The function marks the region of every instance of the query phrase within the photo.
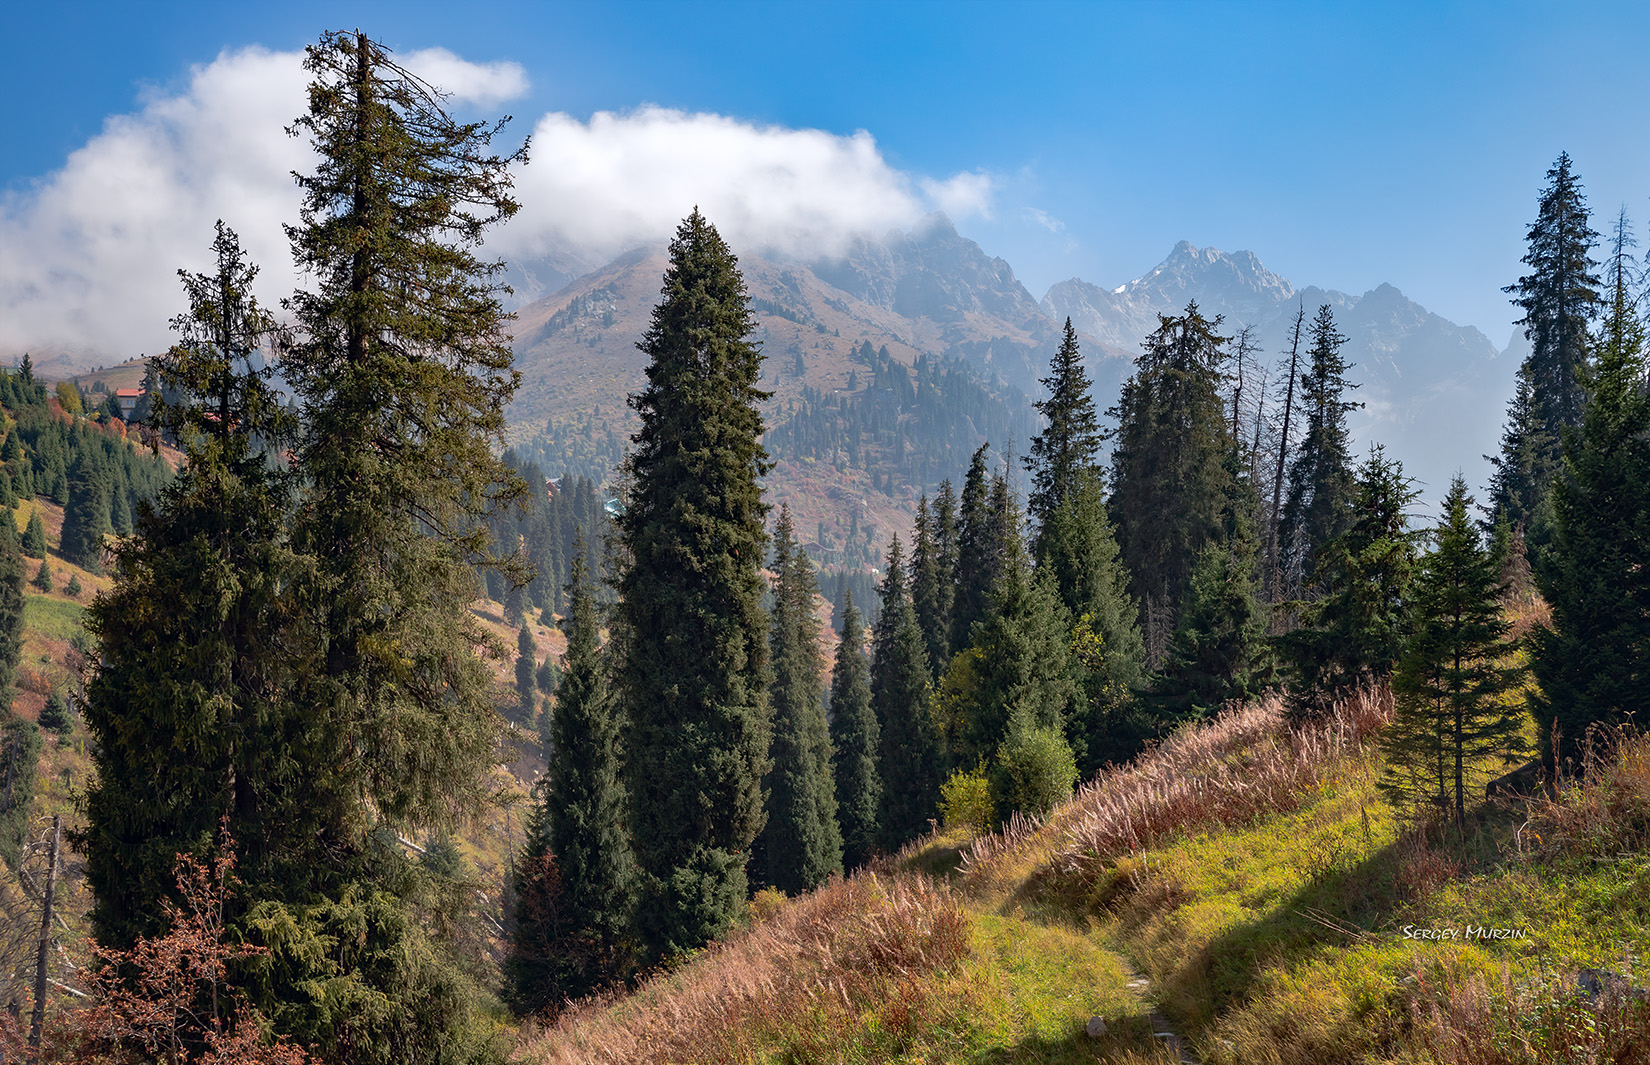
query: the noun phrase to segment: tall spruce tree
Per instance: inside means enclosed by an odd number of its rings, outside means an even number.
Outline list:
[[[1378,444],[1359,468],[1353,525],[1321,550],[1313,576],[1328,593],[1302,612],[1303,625],[1277,638],[1280,654],[1292,671],[1289,712],[1296,719],[1319,717],[1329,712],[1334,702],[1360,686],[1386,679],[1397,663],[1410,636],[1412,618],[1410,591],[1416,557],[1416,535],[1408,528],[1407,509],[1418,495],[1397,461],[1389,459]]]
[[[174,897],[176,855],[210,850],[224,816],[238,847],[237,875],[242,884],[227,920],[245,934],[247,912],[276,899],[311,898],[304,882],[333,868],[317,848],[317,834],[329,831],[310,805],[307,780],[325,771],[292,737],[304,731],[304,707],[291,699],[302,634],[286,592],[303,567],[285,540],[292,516],[293,474],[263,461],[256,442],[288,443],[293,428],[265,371],[248,369],[244,356],[269,340],[275,324],[249,293],[254,274],[233,232],[220,223],[214,241],[215,273],[181,274],[191,309],[172,322],[181,340],[150,363],[173,399],[155,404],[151,423],[180,442],[186,459],[175,481],[139,516],[138,534],[114,547],[114,587],[90,607],[87,627],[99,640],[100,666],[87,683],[84,718],[95,744],[97,776],[87,795],[86,876],[97,900],[90,916],[99,941],[119,948],[166,929],[161,901]]]
[[[760,350],[748,339],[753,321],[736,259],[712,225],[697,210],[676,230],[659,304],[639,348],[649,357],[646,388],[630,400],[642,420],[626,469],[632,488],[618,523],[627,558],[620,580],[624,695],[631,724],[628,771],[633,803],[633,839],[642,878],[641,933],[647,954],[654,959],[697,948],[726,931],[745,906],[747,854],[763,823],[762,787],[770,739],[766,614],[762,610],[765,511],[758,479],[770,466],[760,442]]]
[[[516,912],[510,952],[504,964],[512,1005],[523,1014],[539,1013],[566,999],[580,997],[626,976],[633,961],[635,867],[627,832],[628,800],[623,779],[622,721],[620,709],[608,685],[608,664],[600,646],[600,621],[580,551],[571,558],[570,605],[562,626],[567,638],[566,664],[555,692],[551,752],[516,878]]]
[[[9,513],[0,522],[0,860],[15,868],[23,841],[29,827],[36,772],[41,743],[37,728],[12,712],[17,668],[21,661],[24,621],[24,570],[15,520]]]
[[[31,508],[29,520],[22,535],[21,550],[25,556],[42,560],[46,555],[47,545],[44,528],[38,507]]]
[[[987,442],[974,452],[964,482],[957,522],[957,557],[950,629],[950,654],[970,645],[973,626],[984,614],[988,607],[990,590],[995,581],[999,559],[999,533],[991,504],[991,485],[986,458],[990,446]]]
[[[1044,529],[1053,513],[1078,490],[1081,480],[1096,468],[1101,440],[1101,432],[1086,371],[1070,318],[1066,318],[1062,343],[1052,360],[1049,375],[1040,381],[1049,394],[1034,405],[1046,421],[1042,431],[1031,440],[1030,453],[1023,461],[1031,476],[1031,490],[1026,505],[1036,532],[1033,555],[1043,556]]]
[[[111,530],[108,501],[111,487],[108,473],[97,451],[83,446],[78,452],[68,472],[69,500],[64,512],[64,519],[60,542],[62,555],[68,561],[93,573],[102,573],[103,536]]]
[[[525,154],[495,155],[489,146],[501,125],[455,122],[440,91],[395,63],[383,46],[358,33],[328,33],[307,49],[308,107],[289,130],[314,150],[315,169],[297,175],[300,221],[287,229],[296,266],[311,282],[286,302],[296,333],[279,364],[302,406],[302,432],[290,453],[304,480],[304,501],[291,524],[291,544],[303,559],[285,596],[306,642],[289,645],[285,659],[302,658],[282,719],[288,759],[306,771],[286,797],[303,803],[291,826],[306,840],[255,904],[246,937],[269,948],[268,963],[255,969],[249,999],[284,1031],[330,1060],[404,1060],[410,1046],[442,1059],[464,1060],[493,1052],[472,1005],[480,990],[457,964],[427,963],[450,949],[423,900],[409,890],[419,871],[391,842],[399,831],[444,827],[490,800],[488,777],[503,721],[493,704],[490,659],[508,654],[466,607],[481,591],[473,565],[487,559],[486,512],[520,493],[521,485],[496,458],[506,403],[515,386],[498,263],[476,257],[488,227],[513,215],[510,166]],[[322,978],[330,989],[323,998],[296,989]]]
[[[987,615],[974,628],[971,704],[964,709],[952,755],[957,764],[966,767],[994,760],[999,746],[1009,737],[1011,720],[1018,714],[1021,728],[1039,728],[1063,735],[1078,691],[1068,657],[1070,640],[1068,619],[1047,570],[1034,574],[1017,526],[1005,543],[1003,566],[994,586]]]
[[[930,709],[931,683],[922,634],[909,598],[901,543],[896,536],[890,544],[881,591],[881,610],[873,638],[873,656],[869,683],[872,705],[879,731],[878,771],[882,784],[882,805],[879,817],[884,848],[892,852],[923,833],[937,812],[938,789],[943,769],[938,737]]]
[[[1540,690],[1533,709],[1541,733],[1542,755],[1550,771],[1578,757],[1591,727],[1650,720],[1650,528],[1650,392],[1646,392],[1646,328],[1633,300],[1619,239],[1609,309],[1594,341],[1597,363],[1588,381],[1592,393],[1580,429],[1566,435],[1562,471],[1552,486],[1553,536],[1536,563],[1537,586],[1553,610],[1552,626],[1535,632],[1532,665]]]
[[[1040,535],[1042,554],[1037,571],[1048,573],[1072,623],[1072,657],[1079,674],[1082,691],[1067,727],[1081,774],[1087,778],[1109,761],[1121,761],[1133,755],[1141,738],[1133,716],[1136,689],[1143,685],[1145,652],[1139,628],[1139,609],[1128,593],[1129,581],[1103,499],[1099,470],[1082,477],[1075,491],[1052,513]]]
[[[830,702],[830,731],[832,743],[834,781],[845,868],[851,870],[868,862],[879,851],[882,788],[879,770],[880,731],[871,701],[869,670],[864,647],[864,625],[849,593],[845,593],[842,615],[843,630],[833,669]]]
[[[1324,303],[1311,323],[1307,370],[1300,376],[1300,400],[1305,418],[1305,432],[1288,470],[1288,493],[1280,517],[1279,539],[1283,547],[1283,580],[1293,587],[1312,571],[1318,551],[1350,526],[1356,485],[1350,454],[1350,435],[1346,422],[1347,414],[1363,405],[1343,398],[1347,391],[1359,387],[1345,378],[1350,366],[1339,353],[1348,338],[1337,329],[1330,306]]]
[[[1170,642],[1166,663],[1155,685],[1153,700],[1163,725],[1211,715],[1229,701],[1258,695],[1264,678],[1267,655],[1264,611],[1260,607],[1256,577],[1255,543],[1247,534],[1205,548],[1193,572],[1185,606]]]
[[[955,519],[937,503],[931,511],[925,495],[919,497],[913,537],[911,568],[911,595],[919,626],[922,631],[931,668],[938,674],[949,660],[950,621],[955,590],[954,559],[948,551],[955,546]]]
[[[1567,153],[1562,153],[1550,170],[1540,195],[1537,218],[1527,231],[1527,251],[1522,261],[1530,271],[1505,288],[1523,315],[1519,320],[1532,349],[1518,370],[1519,384],[1492,476],[1490,506],[1491,512],[1506,511],[1513,526],[1524,528],[1530,545],[1538,554],[1549,536],[1543,503],[1561,462],[1562,432],[1580,427],[1587,400],[1585,382],[1590,321],[1604,308],[1595,262],[1590,255],[1599,235],[1592,229],[1582,187]]]
[[[1222,319],[1205,320],[1193,300],[1180,316],[1159,315],[1159,328],[1145,340],[1135,374],[1125,383],[1117,405],[1110,413],[1117,418],[1110,513],[1117,526],[1122,557],[1133,582],[1130,592],[1142,606],[1148,667],[1156,669],[1163,660],[1190,584],[1191,574],[1207,545],[1221,542],[1232,495],[1234,441],[1230,435],[1221,388],[1226,339],[1217,332]]]
[[[537,664],[536,659],[537,648],[528,621],[522,618],[518,634],[515,673],[518,703],[522,713],[531,721],[537,702],[537,692],[535,678]]]
[[[1468,791],[1486,775],[1477,768],[1488,756],[1517,754],[1522,748],[1523,708],[1502,697],[1522,679],[1523,666],[1508,665],[1517,646],[1508,636],[1511,626],[1501,609],[1495,561],[1483,547],[1477,527],[1467,516],[1472,503],[1463,479],[1457,475],[1445,500],[1443,522],[1434,532],[1435,549],[1421,560],[1413,587],[1415,629],[1392,681],[1397,713],[1381,739],[1386,761],[1382,782],[1387,791],[1407,803],[1430,803],[1440,810],[1452,810],[1458,825],[1464,821]]]
[[[796,542],[788,507],[784,507],[776,525],[773,568],[777,575],[771,636],[773,726],[767,779],[768,815],[759,843],[766,860],[765,883],[791,894],[811,890],[842,869],[843,839],[838,823],[829,734],[825,713],[819,623],[814,604],[818,593],[812,562]]]

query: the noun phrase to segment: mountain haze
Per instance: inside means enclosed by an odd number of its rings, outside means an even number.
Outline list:
[[[1305,310],[1308,323],[1321,304],[1332,307],[1339,330],[1349,338],[1342,352],[1353,365],[1349,377],[1362,385],[1352,397],[1366,405],[1348,420],[1360,447],[1380,441],[1421,481],[1427,498],[1439,497],[1456,469],[1463,470],[1472,484],[1482,484],[1488,475],[1481,453],[1495,448],[1514,367],[1478,329],[1457,325],[1425,309],[1388,283],[1358,296],[1314,286],[1299,288],[1265,268],[1251,251],[1227,253],[1181,241],[1155,269],[1113,290],[1076,279],[1060,282],[1047,292],[1041,306],[1053,320],[1070,316],[1076,328],[1110,346],[1138,352],[1140,341],[1157,326],[1157,315],[1178,313],[1193,299],[1207,317],[1223,315],[1226,335],[1250,324],[1277,381],[1279,360],[1288,357],[1290,328],[1298,307]]]
[[[858,455],[859,467],[838,459],[837,486],[802,485],[815,471],[781,465],[770,480],[777,497],[805,511],[797,524],[838,519],[846,506],[883,536],[908,524],[917,493],[960,473],[966,455],[998,425],[994,449],[1022,453],[1036,427],[1030,407],[1068,314],[1086,352],[1097,406],[1109,407],[1159,314],[1176,314],[1195,299],[1206,316],[1222,315],[1227,335],[1250,324],[1273,382],[1277,382],[1297,307],[1310,319],[1320,303],[1332,306],[1364,407],[1349,420],[1360,448],[1382,442],[1433,499],[1459,468],[1477,485],[1488,477],[1482,454],[1494,448],[1512,378],[1511,364],[1479,330],[1453,324],[1386,283],[1360,295],[1295,283],[1267,269],[1252,251],[1230,253],[1181,242],[1151,272],[1111,290],[1075,278],[1055,284],[1038,303],[1007,264],[961,235],[944,215],[933,215],[909,232],[853,241],[844,257],[807,262],[758,252],[740,257],[766,361],[763,386],[774,394],[763,410],[773,430],[822,397],[869,397],[872,375],[856,353],[866,343],[910,371],[923,356],[970,368],[996,410],[972,418],[953,447],[954,467],[928,468],[927,483],[870,490],[894,475],[878,451]],[[514,442],[540,441],[547,470],[580,454],[580,470],[599,478],[618,461],[634,423],[624,397],[642,387],[644,360],[635,345],[647,328],[667,259],[662,243],[637,248],[520,309],[515,344],[523,382],[510,411]],[[558,265],[527,263],[519,271],[554,278]]]

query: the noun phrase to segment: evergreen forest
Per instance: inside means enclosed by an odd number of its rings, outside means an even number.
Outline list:
[[[1258,351],[1250,328],[1189,303],[1159,317],[1116,395],[1097,395],[1081,337],[1068,318],[1034,402],[956,360],[855,344],[852,388],[802,391],[774,412],[739,252],[697,207],[676,227],[640,351],[648,360],[623,412],[593,409],[510,439],[505,412],[518,383],[502,271],[484,239],[519,210],[512,177],[529,152],[507,120],[459,120],[443,94],[361,31],[325,34],[306,49],[307,105],[290,130],[315,152],[286,234],[309,284],[269,307],[252,295],[258,270],[228,218],[200,237],[213,268],[181,272],[172,347],[151,359],[141,412],[36,378],[28,358],[0,380],[0,693],[0,1005],[0,1062],[449,1063],[600,1061],[1636,1061],[1650,1048],[1643,957],[1650,810],[1650,372],[1645,276],[1625,211],[1601,239],[1568,154],[1545,174],[1510,297],[1529,343],[1488,486],[1455,479],[1437,507],[1380,444],[1353,445],[1360,375],[1331,305],[1298,307],[1285,351]],[[873,491],[916,501],[909,528],[813,528],[769,490],[777,462],[868,472]]]

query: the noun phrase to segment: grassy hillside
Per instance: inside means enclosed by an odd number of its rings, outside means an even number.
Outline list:
[[[1650,944],[1650,740],[1632,739],[1596,760],[1586,779],[1567,781],[1554,797],[1478,804],[1463,831],[1405,820],[1376,786],[1381,764],[1374,741],[1391,710],[1388,695],[1370,691],[1321,727],[1292,733],[1271,700],[1182,732],[1132,765],[1108,771],[1048,817],[975,838],[965,829],[941,831],[881,867],[787,904],[759,898],[750,926],[625,999],[580,1005],[547,1030],[525,1032],[518,1057],[529,1062],[596,1061],[1174,1061],[1233,1063],[1640,1061],[1650,1048],[1650,1012],[1637,966]],[[1590,998],[1577,981],[1596,968],[1605,989]],[[1106,1021],[1098,1038],[1086,1034],[1091,1015]]]

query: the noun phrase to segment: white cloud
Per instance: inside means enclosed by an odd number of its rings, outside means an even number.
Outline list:
[[[954,218],[964,218],[977,215],[987,220],[992,219],[992,201],[997,182],[991,175],[977,171],[969,173],[960,173],[943,181],[927,178],[922,179],[923,190],[938,208]]]
[[[1065,224],[1057,218],[1038,208],[1032,207],[1025,207],[1023,211],[1024,216],[1030,221],[1052,233],[1059,233],[1065,230]]]
[[[300,55],[248,48],[194,69],[183,92],[148,99],[137,113],[114,117],[58,170],[0,202],[0,355],[65,348],[121,358],[162,349],[172,340],[166,322],[185,308],[177,269],[207,269],[213,221],[220,218],[239,232],[251,258],[262,267],[257,293],[271,307],[298,283],[282,225],[296,220],[298,195],[290,174],[313,165],[308,145],[283,131],[303,109],[305,80]],[[736,247],[813,256],[835,254],[855,235],[879,235],[939,207],[956,217],[989,216],[995,181],[983,173],[963,173],[942,182],[896,170],[884,160],[872,136],[761,126],[722,116],[646,107],[630,112],[599,112],[585,122],[557,112],[543,116],[533,132],[532,163],[517,175],[522,212],[490,241],[489,252],[525,258],[549,255],[594,266],[639,243],[667,239],[680,219],[697,205]],[[526,91],[527,76],[516,63],[472,64],[439,48],[402,55],[402,63],[462,101],[488,106]]]
[[[440,47],[416,51],[397,58],[401,65],[457,100],[483,107],[493,106],[524,95],[529,87],[529,80],[524,69],[516,62],[473,63],[462,59],[446,49]]]
[[[868,131],[841,136],[822,131],[757,125],[716,114],[692,113],[650,106],[629,112],[597,112],[586,123],[561,112],[543,116],[533,133],[533,162],[517,176],[523,209],[497,243],[508,253],[530,258],[558,249],[594,266],[639,243],[664,239],[696,205],[732,245],[814,257],[835,254],[855,235],[879,236],[891,228],[910,225],[934,207],[964,215],[978,212],[989,196],[989,178],[964,174],[949,182],[917,181],[888,165]]]

